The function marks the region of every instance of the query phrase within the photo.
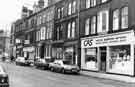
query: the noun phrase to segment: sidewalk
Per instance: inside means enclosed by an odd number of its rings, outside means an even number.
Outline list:
[[[83,75],[92,77],[101,78],[105,79],[116,80],[129,83],[135,83],[135,77],[127,76],[118,75],[110,74],[102,73],[96,72],[84,71],[79,72]]]

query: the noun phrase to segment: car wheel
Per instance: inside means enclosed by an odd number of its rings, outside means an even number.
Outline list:
[[[62,68],[62,73],[65,74],[65,70],[63,69]]]
[[[51,67],[50,70],[53,71],[54,71],[54,68]]]

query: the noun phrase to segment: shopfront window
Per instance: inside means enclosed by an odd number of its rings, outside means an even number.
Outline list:
[[[73,65],[74,61],[73,62],[74,55],[74,48],[73,47],[69,47],[65,49],[65,54],[64,52],[65,57],[64,60],[70,61]]]
[[[133,65],[130,53],[130,46],[128,45],[124,45],[126,46],[114,46],[110,47],[110,52],[109,56],[110,54],[109,63],[109,72],[123,74],[130,74],[132,71],[132,63]]]
[[[86,68],[90,70],[97,70],[98,69],[97,56],[97,48],[88,48],[86,49],[85,50],[85,60]]]

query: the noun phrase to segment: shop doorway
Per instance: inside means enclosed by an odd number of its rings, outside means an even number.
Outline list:
[[[106,72],[106,47],[100,47],[100,62],[101,60],[100,65],[100,71],[102,72]]]

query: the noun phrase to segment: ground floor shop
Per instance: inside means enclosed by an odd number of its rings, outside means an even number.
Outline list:
[[[71,42],[57,43],[53,44],[52,49],[52,57],[56,59],[62,59],[68,61],[69,61],[73,64],[78,64],[78,41],[73,41],[75,42]]]
[[[35,46],[31,46],[27,47],[24,47],[23,50],[23,57],[27,58],[25,59],[30,59],[34,60],[35,56]]]
[[[125,32],[110,34],[97,36],[84,38],[81,39],[81,68],[85,70],[100,72],[105,73],[111,73],[118,74],[129,75],[133,76],[135,74],[134,71],[135,67],[134,66],[135,54],[134,49],[135,51],[135,39],[134,32],[132,31],[125,31]]]
[[[36,47],[36,51],[35,49],[36,54],[36,58],[40,58],[49,59],[53,57],[51,57],[52,55],[52,45],[50,44],[42,43],[38,43]]]

